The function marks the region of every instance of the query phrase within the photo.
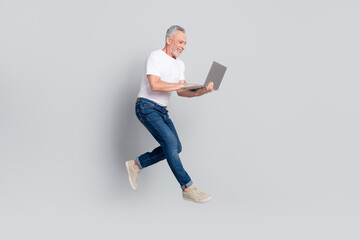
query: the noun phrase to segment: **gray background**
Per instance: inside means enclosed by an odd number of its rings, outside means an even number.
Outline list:
[[[360,208],[359,177],[360,112],[359,107],[360,1],[278,1],[103,1],[68,0],[56,1],[0,0],[0,239],[19,239],[150,239],[282,239],[359,239]],[[176,181],[164,161],[142,172],[139,181],[139,190],[134,193],[129,185],[124,162],[158,145],[134,116],[134,103],[140,84],[145,60],[150,52],[163,47],[165,30],[173,23],[186,27],[188,44],[182,56],[187,68],[186,76],[189,82],[203,83],[213,59],[229,67],[219,91],[200,98],[187,99],[173,95],[169,109],[183,144],[182,161],[198,187],[212,194],[212,202],[200,205],[183,201]]]

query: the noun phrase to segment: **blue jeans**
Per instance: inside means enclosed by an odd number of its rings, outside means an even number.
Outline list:
[[[181,152],[182,148],[179,138],[173,123],[169,117],[167,109],[148,99],[144,98],[138,98],[135,107],[137,117],[140,121],[148,130],[160,145],[151,152],[146,152],[135,159],[141,169],[152,165],[162,160],[167,159],[168,164],[181,187],[183,189],[192,185],[191,179],[184,169],[180,159],[179,154]]]

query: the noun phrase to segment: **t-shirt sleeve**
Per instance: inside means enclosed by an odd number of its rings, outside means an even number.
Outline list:
[[[160,64],[159,59],[154,56],[154,54],[152,54],[148,57],[146,65],[146,75],[150,75],[161,76],[160,68]]]

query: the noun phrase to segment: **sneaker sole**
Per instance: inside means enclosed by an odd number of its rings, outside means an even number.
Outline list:
[[[126,164],[126,167],[127,169],[129,182],[131,186],[133,189],[133,190],[137,190],[136,186],[134,184],[131,179],[131,177],[130,170],[131,172],[129,162],[124,163]]]
[[[183,199],[189,201],[197,203],[203,203],[207,202],[213,198],[211,196],[207,198],[200,201],[196,201],[192,199],[183,197]]]

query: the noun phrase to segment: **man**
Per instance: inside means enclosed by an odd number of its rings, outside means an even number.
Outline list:
[[[186,45],[186,37],[184,28],[174,25],[167,30],[165,47],[151,53],[147,60],[146,67],[146,71],[141,86],[136,103],[136,114],[141,123],[145,126],[160,145],[151,152],[147,152],[141,155],[134,160],[127,161],[126,166],[129,176],[130,184],[134,190],[137,190],[137,181],[140,170],[167,158],[168,165],[182,188],[182,194],[184,199],[196,202],[205,202],[211,199],[210,195],[202,192],[193,185],[190,177],[184,169],[179,157],[182,147],[173,123],[169,117],[168,112],[166,108],[169,102],[172,92],[177,91],[178,96],[187,97],[191,97],[200,96],[213,91],[213,83],[211,83],[205,88],[194,91],[181,89],[185,86],[191,86],[197,84],[187,84],[185,80],[185,66],[183,62],[179,57],[184,50]]]

